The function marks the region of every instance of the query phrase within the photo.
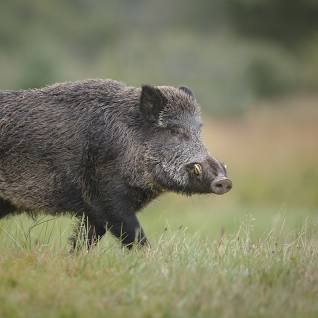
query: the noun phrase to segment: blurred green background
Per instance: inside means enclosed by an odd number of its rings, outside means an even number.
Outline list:
[[[113,78],[137,86],[145,83],[175,85],[185,84],[191,87],[202,107],[205,123],[204,137],[212,154],[227,163],[234,185],[233,192],[220,198],[213,196],[186,198],[170,195],[164,197],[150,206],[149,214],[142,215],[150,227],[158,220],[176,225],[183,224],[201,232],[202,227],[234,228],[242,215],[249,213],[257,216],[256,221],[257,226],[270,225],[281,214],[296,224],[309,215],[317,217],[318,195],[318,18],[318,2],[313,0],[199,0],[195,1],[183,0],[168,1],[124,0],[54,0],[12,0],[0,2],[0,89],[35,88],[55,82],[94,78]]]
[[[73,0],[69,1],[29,0],[1,1],[0,8],[0,88],[27,88],[41,86],[53,82],[92,77],[107,77],[119,79],[128,83],[138,85],[143,82],[178,84],[185,83],[193,88],[208,113],[225,115],[243,113],[259,98],[316,91],[318,86],[318,2],[313,0],[200,0],[196,1],[182,0],[169,1],[123,0]]]

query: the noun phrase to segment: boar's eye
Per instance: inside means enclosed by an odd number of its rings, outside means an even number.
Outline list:
[[[169,131],[172,135],[178,135],[182,133],[181,129],[177,127],[171,127],[170,126]]]
[[[184,129],[177,127],[170,127],[169,130],[171,135],[179,137],[187,140],[190,139],[189,135]]]

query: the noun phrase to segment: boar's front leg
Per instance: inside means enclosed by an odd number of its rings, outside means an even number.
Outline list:
[[[125,247],[131,249],[135,243],[140,246],[150,245],[138,220],[134,212],[128,208],[109,206],[105,205],[102,209],[103,204],[99,202],[95,203],[88,208],[83,216],[79,221],[78,227],[76,229],[74,234],[71,239],[72,245],[72,250],[77,250],[81,248],[85,245],[87,249],[93,248],[106,232],[107,229],[116,237],[118,238]]]
[[[117,215],[111,214],[113,215],[108,215],[107,229],[109,229],[112,234],[119,239],[124,246],[131,249],[135,243],[140,246],[146,246],[150,247],[150,245],[138,220],[135,214],[115,214]]]
[[[117,186],[113,192],[110,188],[108,192],[109,196],[107,201],[108,205],[108,209],[105,209],[107,221],[106,228],[108,230],[116,237],[121,241],[122,245],[130,249],[136,244],[138,246],[146,246],[151,247],[138,220],[134,209],[135,205],[135,196],[133,195],[125,188],[121,185]]]

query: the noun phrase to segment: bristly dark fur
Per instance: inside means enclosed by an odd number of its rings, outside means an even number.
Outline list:
[[[131,247],[135,240],[142,245],[148,243],[135,213],[165,190],[190,194],[195,193],[209,193],[211,181],[221,172],[226,175],[223,165],[209,155],[200,138],[201,119],[198,105],[189,88],[177,88],[166,86],[152,86],[146,85],[141,88],[128,87],[119,82],[111,80],[88,80],[78,82],[57,84],[41,89],[21,91],[0,91],[0,218],[9,214],[21,211],[37,212],[42,211],[53,214],[59,214],[67,211],[81,218],[84,214],[89,230],[89,246],[104,234],[107,228],[122,241],[125,246]],[[200,177],[194,176],[191,170],[194,162],[200,162],[204,172]]]

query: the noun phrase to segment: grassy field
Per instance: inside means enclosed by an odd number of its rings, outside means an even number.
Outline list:
[[[225,196],[194,196],[190,198],[167,194],[151,204],[139,217],[152,244],[152,249],[128,251],[121,249],[119,243],[108,234],[93,251],[70,254],[67,240],[74,220],[67,216],[55,218],[48,216],[39,216],[34,220],[23,215],[0,220],[0,318],[35,317],[222,317],[318,317],[318,220],[317,201],[318,177],[317,160],[318,112],[311,101],[298,100],[287,109],[283,106],[285,101],[237,120],[209,121],[205,131],[205,138],[212,152],[227,162],[234,184],[233,191]]]
[[[118,243],[109,237],[103,240],[95,250],[89,253],[83,252],[77,255],[69,255],[66,243],[72,221],[68,218],[61,218],[53,220],[40,218],[36,221],[24,218],[1,221],[0,290],[0,317],[166,317],[318,317],[318,227],[317,218],[308,218],[293,229],[279,217],[269,230],[264,232],[255,229],[255,224],[259,221],[257,217],[248,215],[243,223],[237,226],[233,225],[236,230],[228,234],[223,230],[213,233],[214,239],[177,226],[157,227],[157,232],[150,235],[152,242],[152,250],[134,251],[130,252],[121,249]],[[197,223],[195,212],[191,216],[186,212],[185,223],[191,222],[191,217]],[[155,227],[149,218],[144,224],[148,230]],[[213,216],[200,220],[213,225]],[[181,222],[175,219],[176,224]]]

